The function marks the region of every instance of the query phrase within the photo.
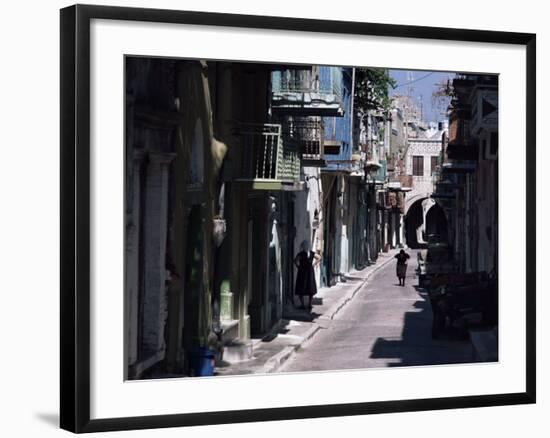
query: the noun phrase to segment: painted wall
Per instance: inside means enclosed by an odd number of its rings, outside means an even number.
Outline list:
[[[340,154],[325,154],[327,165],[325,170],[329,171],[333,170],[350,169],[350,163],[337,162],[351,159],[352,149],[352,127],[351,125],[353,100],[351,95],[352,91],[352,69],[348,68],[342,68],[342,84],[341,91],[342,105],[344,112],[343,117],[323,117],[325,140],[341,142]],[[330,67],[320,67],[320,76],[326,80],[330,77],[328,71]]]
[[[412,175],[413,183],[411,191],[407,193],[405,207],[405,215],[413,202],[432,193],[434,189],[433,179],[431,175],[431,157],[438,157],[441,151],[442,145],[440,140],[434,140],[418,139],[408,138],[409,146],[407,151],[405,167],[407,175]],[[413,173],[413,156],[424,156],[424,176],[414,176]]]
[[[293,241],[293,254],[295,255],[301,250],[300,245],[304,240],[308,242],[312,251],[322,251],[323,247],[323,235],[325,211],[323,204],[323,186],[321,178],[321,169],[314,167],[304,167],[303,171],[306,182],[306,186],[305,190],[293,193],[295,207],[295,237]],[[320,286],[321,282],[320,273],[320,264],[315,267],[315,273],[317,285]],[[294,269],[293,282],[295,279],[296,272]]]

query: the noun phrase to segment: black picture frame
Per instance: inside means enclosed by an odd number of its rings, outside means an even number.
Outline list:
[[[536,273],[536,168],[536,34],[353,22],[318,20],[287,17],[274,17],[104,6],[74,5],[61,10],[60,26],[61,144],[60,158],[61,170],[61,277],[60,308],[61,312],[60,427],[75,433],[279,420],[462,408],[536,403],[536,322],[535,317]],[[526,357],[525,392],[437,398],[278,408],[179,414],[122,418],[90,419],[90,165],[90,23],[92,19],[124,20],[161,23],[171,23],[294,31],[316,32],[443,40],[448,41],[500,43],[526,46],[526,143],[527,147],[526,214]]]

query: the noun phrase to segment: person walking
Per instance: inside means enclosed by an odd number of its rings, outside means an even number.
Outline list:
[[[399,253],[395,257],[397,260],[396,272],[399,282],[399,286],[405,286],[405,282],[407,266],[407,261],[410,257],[402,248]]]
[[[300,308],[305,309],[304,297],[309,295],[309,302],[308,309],[312,309],[312,301],[313,297],[317,292],[317,287],[315,277],[314,267],[319,263],[321,256],[310,250],[308,241],[304,240],[301,245],[301,251],[295,256],[294,263],[297,268],[297,272],[295,288],[295,293],[299,298],[301,304]]]

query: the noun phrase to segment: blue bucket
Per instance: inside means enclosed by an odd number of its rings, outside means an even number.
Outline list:
[[[215,355],[212,351],[207,348],[196,348],[190,351],[190,363],[191,375],[196,377],[207,376],[213,376],[214,372],[214,365]]]

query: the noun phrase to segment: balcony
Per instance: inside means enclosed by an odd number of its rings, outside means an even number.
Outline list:
[[[272,110],[275,112],[288,114],[328,116],[342,116],[344,112],[342,104],[342,69],[335,67],[309,67],[311,68],[277,70],[271,73],[272,95]]]
[[[387,164],[386,160],[379,160],[378,163],[379,163],[379,167],[377,171],[373,173],[371,172],[372,177],[378,182],[382,183],[386,182],[387,176]]]
[[[391,173],[388,177],[388,181],[387,186],[389,190],[394,190],[403,192],[407,192],[412,190],[413,179],[412,175],[401,174],[397,175],[395,173]]]
[[[446,150],[448,160],[467,161],[477,161],[479,154],[478,144],[472,141],[465,143],[461,143],[458,141],[454,141],[448,143]]]
[[[470,143],[470,134],[471,126],[470,120],[460,113],[458,110],[454,110],[454,112],[451,116],[451,121],[449,127],[449,131],[448,140],[449,144],[466,144]]]
[[[390,210],[398,210],[402,213],[404,212],[405,204],[404,199],[405,201],[404,193],[401,191],[396,191],[390,190],[385,193],[386,197],[386,208]]]
[[[301,156],[301,165],[311,167],[322,167],[327,166],[324,157],[324,126],[322,121],[310,118],[294,118],[285,125],[285,135],[292,138],[298,145]]]
[[[460,160],[462,161],[455,161],[443,163],[442,167],[442,171],[446,174],[461,174],[472,173],[476,171],[477,161]]]
[[[235,134],[242,138],[241,168],[237,182],[248,184],[255,190],[301,190],[304,184],[300,182],[300,159],[298,145],[294,139],[284,135],[280,124],[241,124]]]

